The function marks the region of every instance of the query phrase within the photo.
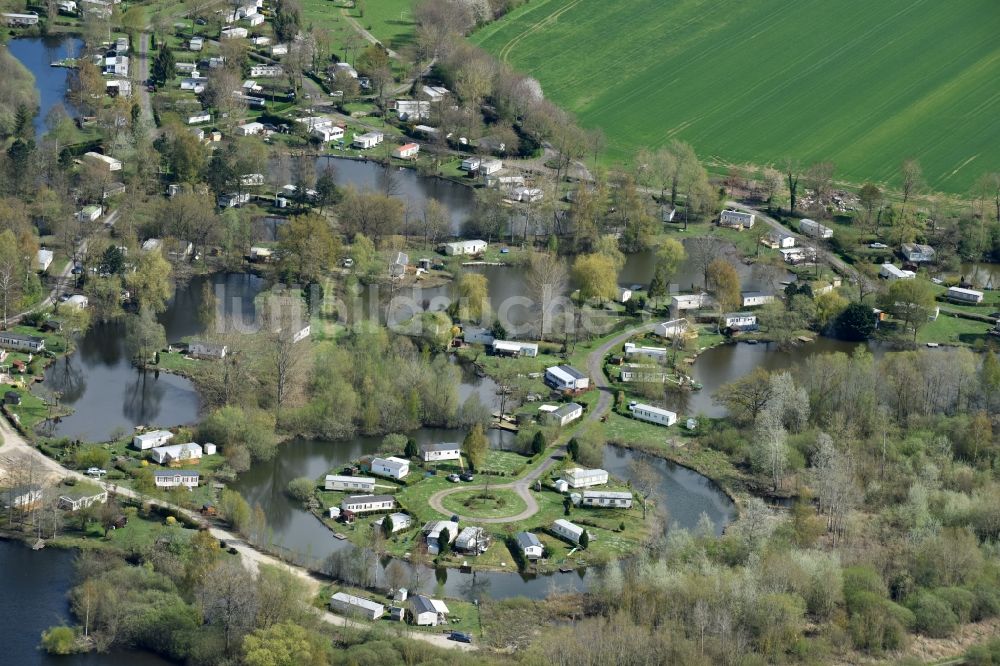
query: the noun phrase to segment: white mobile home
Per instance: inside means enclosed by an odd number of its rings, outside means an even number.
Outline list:
[[[583,407],[576,403],[569,403],[561,406],[557,409],[547,413],[545,418],[548,423],[554,424],[560,426],[564,426],[580,418],[583,414]]]
[[[133,436],[133,447],[139,450],[145,450],[166,445],[173,437],[173,433],[166,430],[155,430]]]
[[[366,477],[331,475],[326,475],[324,482],[324,489],[334,491],[357,491],[369,493],[374,491],[376,483],[375,478]]]
[[[825,239],[833,237],[833,230],[828,227],[810,219],[801,219],[799,223],[799,232],[815,238],[821,238]]]
[[[420,446],[421,457],[424,462],[435,462],[447,460],[461,460],[461,446],[457,443],[436,443],[434,444],[424,444]]]
[[[589,386],[589,379],[587,376],[568,365],[561,365],[547,368],[545,372],[545,383],[558,390],[586,390]]]
[[[349,496],[342,500],[340,507],[342,512],[362,513],[382,511],[388,511],[394,509],[396,505],[395,499],[389,495],[361,495]]]
[[[436,599],[432,599],[422,595],[415,595],[409,599],[410,611],[414,624],[421,626],[436,626],[447,623],[447,616],[450,611],[443,601]]]
[[[682,338],[691,336],[697,333],[686,318],[678,318],[654,325],[653,333],[658,336],[667,339],[672,339],[678,336]]]
[[[175,444],[155,447],[151,449],[150,453],[153,460],[160,464],[166,464],[177,462],[196,460],[202,458],[203,454],[203,450],[201,446],[196,443],[191,442],[183,444]]]
[[[246,28],[238,26],[230,26],[222,28],[220,32],[220,39],[223,40],[246,38],[249,34]]]
[[[484,240],[471,240],[451,242],[443,244],[445,254],[450,256],[465,255],[474,255],[485,251],[488,245]]]
[[[371,149],[383,142],[384,135],[380,132],[372,131],[359,135],[355,135],[352,144],[353,147],[360,149]]]
[[[675,312],[690,310],[694,310],[708,307],[712,304],[712,300],[708,294],[701,293],[699,294],[676,294],[671,297],[671,309]]]
[[[904,243],[901,247],[901,252],[910,263],[924,263],[934,261],[936,254],[934,248],[926,244],[908,243]]]
[[[371,466],[371,473],[382,476],[398,480],[404,478],[409,472],[409,461],[396,457],[391,456],[386,458],[377,457],[372,459]]]
[[[35,260],[35,269],[43,272],[47,270],[52,263],[54,256],[53,251],[43,248],[37,250]]]
[[[45,349],[45,340],[41,337],[5,331],[0,331],[0,348],[35,353],[39,352]]]
[[[223,344],[215,344],[198,341],[192,341],[189,345],[189,355],[194,358],[213,360],[220,360],[226,357],[228,353],[228,346]]]
[[[719,226],[738,229],[751,229],[755,223],[755,215],[751,213],[727,209],[721,212],[719,222]]]
[[[413,159],[418,155],[420,148],[419,144],[410,142],[402,145],[394,149],[392,153],[392,156],[398,159]]]
[[[202,37],[192,37],[189,41],[189,50],[197,52],[202,50],[204,41]]]
[[[424,120],[430,117],[430,102],[425,100],[397,100],[395,104],[398,117],[403,121],[415,121]]]
[[[442,521],[432,521],[426,524],[422,530],[426,544],[428,553],[436,556],[440,551],[440,540],[443,533],[447,531],[447,540],[449,544],[453,542],[457,536],[459,531],[458,524],[454,522],[440,520]]]
[[[110,172],[118,171],[122,171],[122,162],[112,157],[99,153],[91,151],[84,154],[83,159],[88,163]]]
[[[752,291],[754,292],[742,292],[742,307],[757,307],[774,302],[775,298],[774,294],[765,294],[767,293]]]
[[[902,269],[890,263],[883,263],[880,268],[879,276],[887,280],[892,281],[903,279],[913,279],[917,275],[912,271]]]
[[[191,125],[211,122],[211,114],[207,113],[193,115],[188,117],[187,123]]]
[[[667,348],[660,347],[642,346],[630,342],[624,344],[624,353],[626,357],[635,356],[645,356],[650,358],[659,359],[666,358],[668,352]]]
[[[538,353],[538,343],[532,343],[498,340],[493,340],[492,347],[494,355],[507,356],[537,357]]]
[[[472,526],[467,526],[461,530],[456,538],[454,546],[456,551],[462,552],[468,554],[478,555],[486,552],[490,544],[490,537],[482,527]]]
[[[383,605],[367,599],[342,592],[338,592],[331,596],[329,605],[332,611],[338,612],[347,615],[359,615],[374,620],[382,617],[385,613],[385,608]]]
[[[265,128],[262,123],[256,122],[250,122],[239,126],[236,129],[237,134],[241,136],[249,136],[262,134]]]
[[[775,249],[790,248],[795,247],[795,237],[787,233],[779,231],[774,231],[761,238],[761,244]]]
[[[578,544],[585,529],[571,522],[564,519],[556,519],[553,523],[550,529],[555,535],[568,541],[574,544]],[[593,536],[588,533],[588,537],[592,540]]]
[[[377,527],[381,527],[384,520],[388,519],[391,520],[391,533],[399,532],[407,529],[412,525],[413,521],[412,517],[406,513],[396,512],[373,521],[372,524]]]
[[[345,135],[345,130],[341,127],[333,125],[314,128],[311,132],[312,135],[318,138],[325,143],[332,141],[340,141]]]
[[[470,157],[462,160],[459,169],[468,172],[473,172],[478,170],[482,162],[482,158],[478,157]]]
[[[102,206],[98,205],[87,205],[77,212],[76,217],[79,222],[93,222],[99,220],[103,212]]]
[[[563,478],[571,488],[583,488],[606,484],[609,479],[609,475],[607,471],[602,469],[586,469],[577,467],[566,469],[563,473]]]
[[[58,504],[59,508],[72,512],[92,506],[96,504],[102,504],[106,502],[108,497],[108,491],[101,489],[96,489],[91,491],[83,490],[72,490],[63,495],[58,498]]]
[[[282,76],[284,73],[282,66],[278,65],[262,64],[258,64],[250,67],[249,76],[253,78],[273,78]]]
[[[161,488],[167,488],[186,487],[190,489],[197,487],[199,483],[200,476],[198,472],[181,470],[157,470],[153,472],[155,486]]]
[[[750,312],[737,312],[733,313],[727,313],[723,315],[724,327],[737,330],[752,330],[757,328],[757,316]]]
[[[581,504],[583,506],[605,508],[631,508],[633,503],[633,495],[629,492],[603,491],[585,491],[582,493]]]
[[[946,297],[953,302],[971,304],[978,304],[982,303],[985,294],[981,291],[953,286],[948,289],[946,293]]]
[[[532,532],[518,532],[515,537],[518,547],[526,560],[536,560],[542,557],[544,553],[544,549],[539,539]]]
[[[636,419],[667,426],[673,425],[677,420],[677,414],[671,411],[646,404],[637,404],[630,408]]]

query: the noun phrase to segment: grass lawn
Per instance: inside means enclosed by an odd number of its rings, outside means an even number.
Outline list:
[[[7,385],[2,385],[2,391],[5,393],[12,390],[19,394],[21,398],[21,405],[7,405],[7,408],[14,414],[16,414],[21,424],[29,430],[33,430],[37,425],[49,416],[48,408],[43,400],[26,389]]]
[[[534,0],[473,35],[473,40],[522,72],[538,78],[547,97],[578,116],[584,126],[604,129],[610,159],[628,159],[639,146],[660,146],[675,138],[687,141],[709,162],[769,164],[791,155],[805,163],[828,160],[836,164],[838,179],[896,183],[901,160],[919,158],[931,188],[964,193],[980,174],[1000,169],[1000,145],[999,100],[984,93],[1000,75],[1000,61],[996,56],[997,12],[992,0],[970,0],[957,8],[924,0],[888,0],[884,2],[807,0],[792,4],[779,0],[748,3],[735,0],[672,2],[636,0],[624,12],[619,4],[592,0]],[[888,39],[887,30],[906,39]]]
[[[477,518],[496,518],[516,515],[523,511],[526,507],[524,500],[511,490],[491,488],[488,493],[484,490],[467,490],[450,495],[444,498],[443,503],[444,507],[455,514]]]
[[[935,321],[929,322],[919,330],[917,337],[917,343],[933,342],[945,344],[973,345],[979,342],[987,342],[998,339],[987,332],[993,327],[987,323],[962,318],[942,312]]]

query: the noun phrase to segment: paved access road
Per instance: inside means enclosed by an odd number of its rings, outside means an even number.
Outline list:
[[[607,413],[613,402],[613,393],[603,371],[603,361],[609,352],[635,335],[651,330],[656,323],[649,323],[628,329],[602,344],[587,356],[587,373],[599,392],[598,400],[583,422],[595,422]],[[523,521],[536,514],[539,509],[537,502],[530,491],[531,485],[565,455],[565,444],[560,444],[552,450],[547,458],[524,477],[511,483],[489,485],[492,490],[509,490],[515,492],[526,504],[526,509],[514,516],[494,518],[482,518],[457,515],[460,520],[479,523],[498,524]],[[436,511],[446,516],[452,514],[443,505],[444,498],[457,493],[469,490],[484,490],[487,486],[480,484],[442,490],[429,497],[428,504]]]
[[[35,482],[55,483],[64,478],[69,477],[100,485],[111,493],[142,501],[149,501],[187,516],[199,522],[204,522],[204,518],[196,513],[162,500],[145,498],[131,489],[88,477],[74,470],[68,469],[43,454],[27,442],[4,418],[0,415],[0,433],[4,442],[0,448],[0,470],[30,470]],[[304,568],[292,565],[256,549],[241,536],[216,525],[211,525],[209,530],[213,537],[226,542],[227,546],[235,548],[245,566],[255,574],[261,565],[276,567],[294,575],[305,583],[311,596],[315,596],[324,584],[322,580]],[[474,650],[474,645],[452,641],[445,635],[406,630],[405,625],[393,626],[404,631],[405,636],[444,648],[463,650]],[[322,610],[320,618],[331,625],[344,626],[365,630],[377,625],[352,619]]]

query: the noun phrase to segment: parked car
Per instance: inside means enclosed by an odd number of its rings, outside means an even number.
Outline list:
[[[454,641],[472,644],[472,637],[468,634],[464,632],[456,631],[452,631],[449,635],[449,639]]]
[[[100,477],[101,476],[107,475],[107,470],[95,467],[91,467],[87,470],[86,474],[90,476]]]
[[[869,248],[874,249],[887,249],[888,245],[885,244],[880,242],[873,242],[869,244]]]
[[[459,477],[461,481],[466,482],[470,482],[474,480],[474,478],[473,474],[466,472],[467,473],[462,473]]]
[[[449,482],[453,482],[453,483],[461,481],[460,480],[460,476],[457,474],[452,473],[454,474],[450,474],[446,477]]]

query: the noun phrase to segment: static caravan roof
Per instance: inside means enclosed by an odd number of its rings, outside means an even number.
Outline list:
[[[555,416],[564,417],[572,414],[579,410],[582,410],[582,406],[576,403],[568,403],[554,411]]]
[[[564,519],[558,519],[554,521],[553,525],[562,529],[562,531],[574,534],[578,538],[583,532],[583,528]]]
[[[424,444],[420,446],[421,451],[429,452],[434,451],[447,451],[460,450],[461,446],[457,443],[435,443],[431,444]]]
[[[573,380],[573,381],[586,378],[586,376],[570,366],[566,365],[561,365],[548,368],[547,371],[560,378],[566,380]]]
[[[528,532],[520,532],[516,534],[516,541],[521,548],[534,547],[541,547],[542,544],[535,534]]]
[[[633,499],[632,493],[620,491],[598,491],[584,490],[582,494],[584,498],[597,498],[620,499]]]
[[[331,600],[346,604],[366,609],[374,613],[380,613],[384,612],[384,606],[371,600],[341,592],[332,595]]]
[[[657,414],[661,416],[676,418],[676,413],[665,409],[646,404],[637,404],[634,409],[641,409],[650,413]]]

